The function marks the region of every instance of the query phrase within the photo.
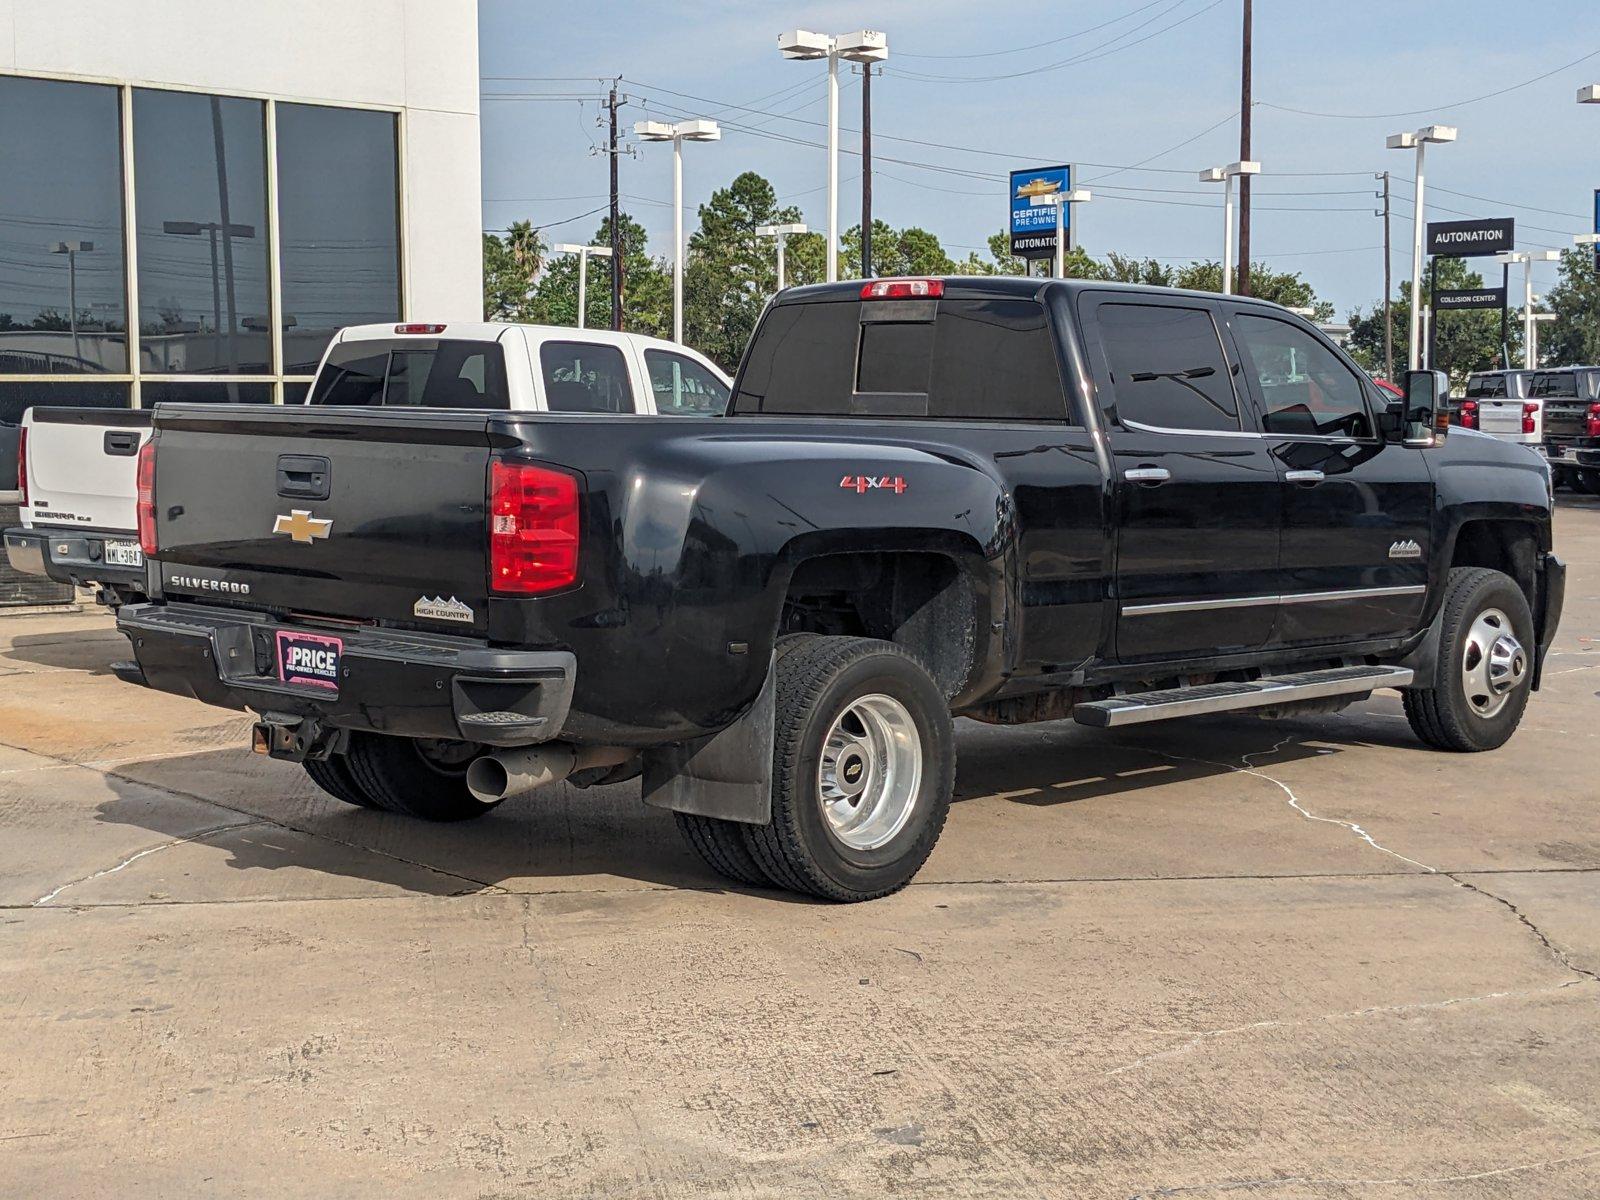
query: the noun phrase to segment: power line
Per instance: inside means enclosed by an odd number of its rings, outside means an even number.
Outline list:
[[[1135,170],[1145,165],[1194,142],[1239,117],[1239,112],[1235,111],[1188,138],[1144,159],[1128,167],[1116,168],[1103,175],[1082,181],[1088,183],[1098,182],[1129,170]]]
[[[1600,48],[1561,66],[1528,79],[1482,95],[1466,99],[1436,104],[1420,109],[1397,112],[1356,114],[1322,112],[1297,108],[1264,101],[1256,101],[1260,105],[1281,111],[1320,118],[1354,120],[1383,119],[1424,115],[1477,103],[1507,94],[1561,73],[1600,55]]]
[[[940,60],[955,60],[997,57],[1026,52],[1062,43],[1109,27],[1156,6],[1165,0],[1151,0],[1146,3],[1113,19],[1091,27],[1044,41],[1014,48],[963,54],[927,54],[909,53],[898,49],[894,52],[897,58]]]

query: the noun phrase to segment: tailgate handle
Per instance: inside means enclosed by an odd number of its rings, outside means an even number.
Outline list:
[[[138,432],[122,431],[107,431],[103,438],[103,452],[109,456],[135,456],[139,448],[139,436]]]
[[[280,497],[313,500],[325,500],[329,498],[331,486],[331,462],[327,457],[313,456],[282,455],[277,459],[277,492]]]

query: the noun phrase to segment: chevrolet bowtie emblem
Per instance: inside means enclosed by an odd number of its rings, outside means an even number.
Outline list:
[[[273,529],[273,534],[288,534],[295,543],[311,544],[316,538],[328,538],[332,524],[331,519],[314,518],[308,510],[291,510],[290,515],[277,515]]]

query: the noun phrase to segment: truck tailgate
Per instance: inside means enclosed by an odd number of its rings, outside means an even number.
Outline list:
[[[1479,400],[1479,428],[1482,432],[1511,440],[1523,438],[1524,400],[1497,398]],[[1529,435],[1529,441],[1536,440],[1536,435]]]
[[[138,449],[149,437],[150,413],[113,409],[34,407],[27,412],[23,427],[26,432],[29,506],[23,512],[24,525],[46,528],[61,526],[133,533],[136,528],[136,474]]]
[[[168,595],[197,595],[262,608],[365,621],[382,620],[446,631],[483,630],[488,582],[484,495],[491,447],[486,413],[465,411],[238,406],[163,405],[156,410],[155,502],[161,586]]]

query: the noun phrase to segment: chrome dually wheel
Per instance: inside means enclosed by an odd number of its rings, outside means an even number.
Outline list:
[[[854,850],[872,850],[892,840],[904,827],[915,807],[922,776],[922,743],[914,721],[904,704],[889,695],[873,694],[857,698],[834,721],[823,744],[818,773],[819,795],[831,834]]]
[[[1498,608],[1487,608],[1478,613],[1470,626],[1464,641],[1461,664],[1463,690],[1473,714],[1486,719],[1496,716],[1507,704],[1513,691],[1527,680],[1530,665],[1528,655],[1515,634],[1509,617]]]

